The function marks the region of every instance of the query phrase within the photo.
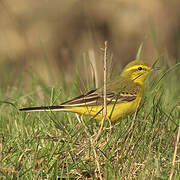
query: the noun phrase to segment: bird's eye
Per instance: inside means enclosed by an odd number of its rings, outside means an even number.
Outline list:
[[[138,67],[138,70],[142,70],[143,68],[142,67]]]

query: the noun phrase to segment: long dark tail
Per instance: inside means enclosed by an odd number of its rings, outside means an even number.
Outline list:
[[[49,106],[35,107],[30,107],[18,109],[21,111],[24,112],[28,112],[43,111],[65,111],[69,108],[65,108],[62,104],[62,107],[61,105],[59,106]]]

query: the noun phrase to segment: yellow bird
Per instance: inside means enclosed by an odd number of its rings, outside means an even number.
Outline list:
[[[150,72],[154,70],[158,70],[160,68],[152,68],[142,62],[142,61],[136,60],[129,63],[123,70],[120,76],[108,83],[107,84],[106,98],[107,104],[107,116],[111,121],[115,121],[126,117],[131,114],[135,113],[138,108],[143,101],[144,97],[145,83],[144,84],[145,79]],[[98,89],[92,90],[88,92],[63,103],[58,106],[51,106],[33,107],[29,107],[20,109],[20,111],[28,112],[39,111],[58,111],[71,112],[90,116],[95,119],[101,121],[103,117],[103,101],[104,103],[103,87]]]

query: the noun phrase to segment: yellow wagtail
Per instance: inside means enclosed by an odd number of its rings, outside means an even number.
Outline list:
[[[136,112],[139,106],[142,102],[144,98],[144,88],[145,90],[144,83],[145,79],[150,72],[159,68],[152,68],[146,65],[142,61],[136,60],[129,63],[123,70],[119,77],[108,83],[107,84],[107,90],[106,94],[107,100],[107,117],[112,121],[124,118],[129,115]],[[85,115],[88,115],[97,120],[102,120],[103,114],[103,101],[104,103],[103,94],[103,87],[98,89],[92,90],[90,92],[81,95],[63,103],[58,106],[30,107],[20,109],[20,111],[28,112],[37,111],[57,111],[72,112]]]

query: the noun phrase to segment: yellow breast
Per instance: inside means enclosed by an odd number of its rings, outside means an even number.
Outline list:
[[[135,113],[138,107],[142,101],[142,91],[137,97],[136,99],[130,102],[125,102],[118,104],[114,105],[114,104],[107,105],[107,117],[112,121],[114,121],[127,117],[127,116],[132,114]],[[66,110],[69,112],[74,112],[80,114],[91,116],[94,119],[101,121],[103,117],[103,106],[85,106],[81,107],[74,107],[70,109]]]

